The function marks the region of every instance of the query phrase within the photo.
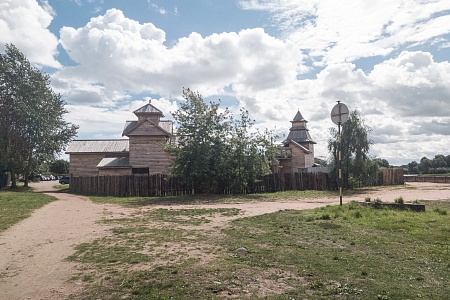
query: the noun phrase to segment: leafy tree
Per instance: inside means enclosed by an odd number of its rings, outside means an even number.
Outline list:
[[[76,134],[77,126],[66,122],[63,117],[67,113],[60,95],[55,93],[50,87],[49,76],[32,67],[24,55],[13,45],[6,45],[5,54],[0,54],[0,163],[12,174],[12,189],[16,186],[15,174],[22,173],[25,179],[25,186],[28,186],[28,179],[31,172],[42,162],[54,160],[57,154],[62,151],[65,147]]]
[[[61,175],[70,173],[69,172],[69,162],[66,160],[62,159],[58,159],[53,162],[50,163],[49,169],[51,173]]]
[[[412,163],[408,163],[407,167],[408,169],[408,173],[411,174],[418,174],[419,172],[418,164],[419,165],[416,161],[415,161],[410,162]]]
[[[189,89],[183,89],[183,95],[185,102],[181,104],[180,109],[173,113],[174,118],[179,126],[177,132],[177,145],[168,145],[168,150],[175,156],[171,171],[173,176],[181,177],[185,182],[193,187],[195,193],[208,193],[223,192],[225,185],[230,186],[234,192],[239,192],[252,181],[270,172],[269,164],[272,154],[269,141],[268,133],[261,134],[252,130],[254,122],[250,120],[247,111],[242,110],[239,119],[235,119],[227,109],[220,111],[219,103],[206,104],[199,93],[193,92]]]
[[[378,165],[380,167],[387,168],[391,167],[390,166],[389,162],[385,159],[379,158],[375,158],[374,160]]]
[[[355,110],[350,113],[349,118],[342,126],[341,134],[342,164],[343,187],[348,188],[356,186],[360,186],[371,185],[377,181],[378,175],[378,164],[367,156],[373,142],[368,138],[372,128],[365,124],[364,120],[360,115],[359,111]],[[328,150],[330,154],[330,177],[336,181],[338,180],[338,141],[337,143],[338,131],[335,127],[330,129],[331,137],[328,142]]]
[[[229,164],[231,167],[230,180],[233,191],[239,193],[248,186],[248,184],[257,180],[263,175],[271,173],[270,162],[275,155],[275,148],[269,138],[274,134],[267,130],[263,133],[252,130],[255,121],[250,119],[249,114],[247,110],[241,109],[240,119],[235,120],[231,127],[231,138],[228,143],[231,150],[230,155],[231,159]]]
[[[429,174],[430,169],[432,166],[431,160],[426,157],[422,157],[418,166],[419,172],[427,174],[428,172]]]
[[[445,168],[447,165],[446,159],[444,155],[439,154],[438,153],[432,161],[432,164],[433,168]]]

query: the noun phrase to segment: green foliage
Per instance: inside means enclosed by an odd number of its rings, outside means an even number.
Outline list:
[[[241,110],[240,118],[235,119],[227,109],[221,111],[218,103],[206,104],[199,93],[195,93],[188,89],[183,89],[183,96],[186,101],[182,103],[180,109],[173,113],[174,118],[179,126],[177,131],[178,141],[177,145],[169,145],[167,149],[175,155],[172,171],[172,175],[183,178],[186,184],[191,185],[196,193],[214,193],[224,188],[224,183],[231,187],[233,192],[238,193],[251,182],[257,180],[260,176],[270,173],[270,163],[274,154],[274,148],[270,141],[271,133],[266,131],[262,134],[252,128],[255,122],[251,120],[247,111]]]
[[[404,204],[404,200],[402,196],[399,197],[394,199],[394,202],[398,204]]]
[[[450,173],[450,155],[445,156],[441,154],[437,154],[435,157],[431,159],[423,156],[418,164],[415,160],[411,162],[406,165],[409,174],[446,174]]]
[[[58,159],[50,163],[49,167],[49,171],[53,174],[62,175],[68,174],[69,172],[69,162],[66,160],[62,159]]]
[[[0,54],[0,164],[4,165],[12,174],[12,188],[16,185],[15,174],[24,173],[26,187],[30,173],[41,163],[54,160],[55,156],[64,149],[64,148],[76,134],[77,126],[66,122],[63,115],[67,113],[60,95],[55,93],[50,87],[49,76],[32,67],[27,59],[13,44],[6,46],[5,54]]]
[[[341,136],[342,181],[343,188],[353,188],[374,185],[377,181],[380,161],[370,159],[367,155],[373,142],[369,139],[369,135],[372,130],[369,126],[365,124],[365,120],[361,117],[360,112],[356,110],[351,112],[348,120],[342,125]],[[333,182],[338,182],[339,155],[338,130],[335,128],[330,128],[331,137],[328,141],[328,150],[330,154],[330,176]]]

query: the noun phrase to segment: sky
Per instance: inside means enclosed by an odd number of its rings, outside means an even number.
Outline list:
[[[198,91],[206,101],[217,101],[237,114],[240,108],[247,109],[259,130],[274,130],[282,141],[288,135],[291,121],[299,110],[307,121],[311,136],[316,141],[315,156],[324,159],[328,157],[327,144],[333,124],[329,114],[339,100],[351,110],[358,110],[372,131],[369,136],[373,143],[369,156],[386,159],[394,166],[450,153],[450,0],[304,0],[165,0],[0,0],[0,53],[4,53],[6,43],[11,43],[18,47],[37,68],[50,75],[52,89],[62,95],[68,112],[65,120],[80,126],[77,139],[119,139],[126,120],[137,119],[131,112],[149,102],[164,112],[165,119],[172,119],[171,113],[177,110],[182,100],[183,87]]]

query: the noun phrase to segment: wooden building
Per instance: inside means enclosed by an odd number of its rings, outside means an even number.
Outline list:
[[[311,138],[307,124],[308,121],[303,117],[299,110],[291,122],[292,124],[288,136],[282,143],[279,149],[278,162],[278,166],[274,168],[274,172],[290,173],[299,172],[307,172],[311,168],[315,166],[314,159],[314,145],[316,142]]]
[[[74,140],[69,146],[66,152],[69,156],[70,164],[70,175],[77,176],[116,175],[139,174],[154,174],[158,173],[167,174],[172,162],[172,156],[164,149],[166,144],[170,142],[173,132],[173,125],[172,121],[166,120],[161,120],[164,116],[162,112],[150,103],[132,112],[139,118],[133,121],[126,121],[122,135],[129,139],[98,140]]]

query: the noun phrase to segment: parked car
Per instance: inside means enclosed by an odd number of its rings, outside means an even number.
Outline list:
[[[69,184],[70,180],[71,179],[67,176],[61,176],[59,180],[59,183],[62,184]]]

